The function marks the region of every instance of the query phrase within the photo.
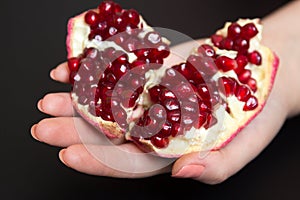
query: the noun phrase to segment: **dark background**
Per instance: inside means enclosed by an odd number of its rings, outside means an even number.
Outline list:
[[[288,120],[276,138],[259,156],[237,174],[224,183],[214,186],[206,185],[192,180],[174,179],[168,174],[142,179],[133,180],[91,176],[80,173],[66,167],[60,162],[57,155],[59,148],[46,145],[35,141],[30,135],[30,126],[47,116],[36,110],[36,102],[48,92],[63,91],[69,91],[69,86],[51,81],[48,74],[51,69],[66,58],[65,40],[66,32],[66,25],[68,18],[86,9],[96,7],[101,1],[73,0],[53,0],[49,1],[31,0],[21,1],[1,0],[1,64],[0,69],[1,115],[0,199],[115,199],[119,197],[127,199],[169,199],[172,194],[192,199],[300,199],[299,181],[300,177],[300,164],[298,144],[300,138],[299,117]],[[217,1],[213,0],[208,1],[186,0],[182,1],[166,0],[134,0],[129,1],[117,1],[127,8],[134,8],[141,12],[151,25],[174,29],[195,38],[207,36],[223,25],[224,21],[235,20],[239,17],[263,17],[288,1],[282,0]]]

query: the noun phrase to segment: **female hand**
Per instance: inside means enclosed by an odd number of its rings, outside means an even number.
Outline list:
[[[273,89],[264,109],[243,131],[238,134],[234,140],[225,147],[218,151],[211,152],[204,157],[200,157],[198,152],[182,156],[173,163],[174,160],[157,158],[153,159],[150,155],[141,153],[139,149],[134,145],[130,143],[124,143],[118,144],[118,151],[114,146],[105,144],[105,138],[94,132],[84,121],[79,118],[74,116],[70,95],[66,93],[54,93],[46,95],[43,99],[38,102],[38,108],[43,112],[53,116],[52,118],[44,119],[32,127],[32,136],[40,141],[51,145],[63,147],[59,154],[61,161],[69,167],[84,173],[102,176],[134,178],[152,176],[158,174],[172,172],[172,177],[185,178],[192,178],[199,181],[210,184],[214,184],[222,182],[240,170],[263,150],[277,134],[282,125],[288,117],[299,113],[300,109],[299,98],[300,100],[300,80],[297,76],[300,72],[299,64],[300,60],[296,53],[300,51],[300,28],[295,26],[289,26],[289,24],[297,24],[296,20],[299,18],[297,11],[300,9],[300,5],[299,1],[295,1],[269,16],[263,20],[264,28],[264,44],[274,50],[280,58],[281,63]],[[63,63],[51,71],[51,76],[54,80],[62,82],[68,82],[69,72],[67,65]],[[105,158],[114,163],[114,167],[103,162]],[[81,131],[78,135],[78,123],[87,131]],[[187,48],[189,44],[185,43],[178,46],[183,49]],[[117,160],[108,159],[109,158],[116,158]]]

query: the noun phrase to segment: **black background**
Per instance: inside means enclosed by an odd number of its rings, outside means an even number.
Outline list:
[[[300,199],[300,164],[298,144],[300,138],[299,117],[288,120],[273,142],[253,161],[238,173],[224,183],[214,186],[207,185],[188,179],[174,179],[168,174],[142,179],[133,180],[102,177],[98,177],[82,174],[66,167],[59,161],[57,155],[59,148],[49,146],[35,141],[30,135],[30,127],[41,119],[48,116],[41,113],[36,109],[36,102],[47,93],[58,91],[69,91],[69,86],[52,81],[48,74],[51,69],[66,58],[65,40],[66,32],[66,25],[68,18],[85,10],[97,6],[101,1],[73,0],[52,0],[47,1],[29,0],[23,1],[1,0],[1,64],[0,68],[1,116],[0,199],[106,199],[119,197],[127,199],[167,199],[173,194],[186,199],[282,199]],[[203,1],[191,0],[178,1],[170,0],[152,0],[132,1],[117,1],[127,8],[134,8],[141,12],[151,25],[173,29],[195,38],[207,36],[223,25],[225,21],[234,20],[240,17],[263,17],[288,1],[284,0],[254,0],[233,2],[218,0]]]

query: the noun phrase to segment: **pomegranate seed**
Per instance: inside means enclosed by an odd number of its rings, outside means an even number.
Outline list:
[[[88,11],[85,16],[85,21],[88,25],[92,26],[96,26],[99,22],[99,14],[93,11]]]
[[[183,114],[182,115],[186,114],[187,113],[196,113],[197,111],[198,103],[194,102],[186,101],[182,101],[181,106],[182,106],[182,110]]]
[[[138,25],[140,21],[139,14],[136,10],[132,9],[128,9],[130,10],[125,11],[123,14],[125,21],[130,24],[136,26]]]
[[[162,120],[166,119],[166,113],[165,109],[160,105],[156,104],[152,106],[149,110],[149,115],[152,119],[153,118],[158,121],[162,121]]]
[[[238,78],[240,82],[245,84],[248,83],[248,82],[251,77],[251,71],[247,69],[244,70],[238,74]]]
[[[180,99],[184,99],[189,97],[190,96],[194,94],[194,91],[191,85],[187,83],[181,83],[175,87],[175,92],[176,90],[178,94],[180,98]]]
[[[204,125],[206,123],[208,114],[204,112],[201,113],[200,111],[198,118],[198,124],[194,124],[196,125],[195,128],[199,128],[198,129]]]
[[[114,13],[118,14],[121,13],[122,13],[123,9],[122,8],[119,4],[115,3],[114,4]]]
[[[180,123],[173,123],[172,125],[171,134],[174,138],[176,135],[180,135],[183,134],[183,130]]]
[[[234,94],[237,86],[237,83],[235,79],[227,77],[221,77],[219,80],[220,85],[223,85],[224,87],[225,93],[227,97],[228,97]]]
[[[115,3],[112,1],[104,1],[98,6],[99,12],[102,16],[103,15],[107,16],[113,14],[115,11]]]
[[[147,33],[144,38],[144,42],[148,45],[149,45],[150,48],[153,48],[155,44],[156,45],[159,44],[161,41],[161,37],[159,33],[152,31],[151,31]]]
[[[249,23],[245,25],[242,28],[241,34],[242,36],[243,37],[247,39],[251,39],[252,38],[258,34],[258,31],[255,25],[253,24],[255,23]]]
[[[168,70],[167,68],[166,73],[162,80],[161,84],[167,86],[165,85],[169,85],[167,84],[174,86],[175,84],[176,86],[178,82],[177,78],[174,77],[178,76],[178,72],[172,68],[169,69]]]
[[[159,99],[162,101],[164,101],[170,99],[175,99],[176,97],[174,93],[167,89],[163,89],[160,93]]]
[[[223,36],[215,34],[211,36],[212,43],[217,47],[220,47],[220,43],[223,39]]]
[[[215,62],[219,69],[220,69],[225,72],[230,71],[228,70],[232,70],[237,68],[237,62],[235,60],[230,58],[226,56],[219,56],[216,60]]]
[[[247,39],[241,38],[237,38],[234,42],[233,49],[239,52],[243,53],[247,52],[247,51],[249,48],[249,41]]]
[[[98,58],[96,57],[100,55],[97,55],[101,53],[96,49],[92,47],[88,48],[85,48],[83,54],[83,56],[89,58],[94,59]]]
[[[215,51],[212,46],[205,44],[201,45],[199,48],[198,46],[198,51],[197,49],[198,53],[199,53],[206,56],[210,57],[214,57],[215,55]]]
[[[129,108],[133,107],[136,103],[137,100],[139,96],[139,93],[137,91],[127,90],[125,92],[124,90],[122,97],[123,97],[122,100],[122,105],[127,108]]]
[[[248,54],[248,59],[250,63],[257,65],[261,65],[262,61],[262,57],[260,53],[258,51],[254,51]]]
[[[114,84],[113,83],[105,82],[105,83],[103,82],[102,81],[98,87],[99,89],[99,97],[102,99],[104,99],[108,96],[106,95],[112,94],[113,88],[114,88]]]
[[[243,85],[239,85],[236,90],[235,95],[237,98],[239,100],[244,102],[248,100],[248,99],[251,95],[250,89],[247,86]]]
[[[176,110],[180,108],[179,102],[175,99],[165,99],[167,100],[163,101],[163,104],[168,111]]]
[[[171,131],[172,127],[171,123],[170,123],[166,121],[162,126],[161,130],[159,132],[156,136],[158,136],[164,138],[168,137],[172,134]]]
[[[177,71],[181,74],[188,80],[189,80],[193,78],[192,76],[192,72],[191,74],[192,70],[194,72],[197,70],[193,69],[193,66],[189,64],[185,63],[181,63],[181,64],[174,66],[172,68]]]
[[[132,69],[136,67],[141,67],[141,70],[138,71],[140,71],[143,70],[144,66],[146,63],[146,61],[142,60],[137,60],[133,61],[130,65],[130,69]]]
[[[127,64],[128,62],[128,55],[126,54],[122,54],[122,55],[118,57],[115,61],[116,62],[118,62],[120,64]]]
[[[168,121],[172,122],[170,123],[175,123],[180,121],[181,113],[180,115],[180,110],[171,110],[173,111],[168,111],[167,113],[167,117]]]
[[[256,92],[257,90],[257,83],[255,79],[251,78],[250,78],[247,83],[247,84],[253,92]]]
[[[235,38],[239,36],[241,32],[241,27],[240,25],[236,23],[232,23],[228,28],[227,35],[228,33],[227,37],[230,38],[234,39]]]
[[[68,66],[71,72],[73,71],[77,72],[80,66],[81,59],[77,57],[71,57],[73,58],[69,58],[68,61]]]
[[[210,113],[207,117],[207,122],[204,126],[205,129],[207,129],[211,127],[217,123],[217,119],[211,114]]]
[[[119,33],[113,37],[109,39],[112,40],[118,45],[121,46],[125,45],[124,44],[124,43],[128,38],[128,34],[126,32],[122,32],[125,31],[119,28],[121,27],[117,27],[119,31]]]
[[[140,49],[134,50],[134,54],[139,58],[144,58],[149,56],[151,51],[150,50],[152,49],[146,48],[142,48]]]
[[[195,122],[194,119],[195,121],[195,116],[188,114],[186,114],[182,116],[182,122],[184,126],[185,131],[186,130],[189,130]]]
[[[106,82],[106,81],[112,83],[116,83],[117,81],[117,80],[113,73],[110,72],[106,74],[103,74],[102,80]]]
[[[155,86],[149,89],[148,90],[151,101],[154,103],[158,102],[161,91],[161,87],[159,86]]]
[[[140,42],[136,39],[132,37],[129,37],[124,43],[124,45],[122,47],[127,51],[132,52],[137,49],[139,48],[137,48]]]
[[[200,103],[199,101],[199,109],[201,113],[204,112],[210,112],[211,110],[211,103],[206,101],[205,103],[205,101],[201,101]]]
[[[250,96],[246,102],[243,108],[244,111],[248,111],[253,110],[258,107],[258,101],[256,97],[254,96]]]
[[[210,77],[217,73],[218,69],[213,59],[209,57],[203,57],[205,58],[201,58],[200,62],[195,64],[196,68],[197,66],[197,71],[192,74],[193,76],[192,80],[194,80],[196,82],[201,81],[204,79],[200,76],[202,75],[204,77]]]
[[[246,56],[242,55],[238,55],[235,59],[237,63],[238,66],[235,70],[235,71],[237,74],[241,72],[243,70],[244,70],[245,67],[248,63],[248,58]]]
[[[230,38],[224,38],[220,43],[220,47],[221,49],[232,50],[233,49],[234,41]]]
[[[100,111],[100,116],[103,120],[108,121],[114,121],[113,115],[111,113],[107,113],[102,111],[101,113]]]
[[[154,57],[161,58],[167,58],[165,57],[169,56],[170,52],[169,46],[163,43],[162,43],[160,44],[154,49],[153,50],[152,52]]]
[[[197,86],[197,90],[202,100],[206,100],[210,99],[210,92],[208,86],[205,84],[200,84]]]
[[[112,71],[117,80],[119,80],[122,76],[126,74],[128,70],[128,66],[123,64],[119,65],[120,64],[113,63],[112,67]]]
[[[151,142],[155,147],[159,148],[163,148],[167,147],[169,143],[169,139],[167,138],[163,138],[156,136],[152,137],[151,138]]]

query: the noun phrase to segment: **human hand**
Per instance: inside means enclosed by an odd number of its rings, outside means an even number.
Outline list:
[[[296,76],[297,72],[294,63],[298,63],[290,59],[291,55],[286,54],[283,44],[280,41],[277,46],[273,41],[279,38],[264,37],[270,39],[264,43],[270,43],[281,58],[281,63],[285,63],[280,68],[271,94],[264,109],[234,140],[221,150],[210,152],[206,157],[199,157],[199,153],[194,153],[182,156],[173,165],[169,165],[165,167],[157,167],[156,170],[140,173],[118,170],[111,168],[98,160],[95,156],[91,154],[91,149],[94,154],[101,153],[111,158],[112,150],[108,145],[99,145],[103,140],[99,134],[91,134],[91,129],[78,135],[75,123],[85,123],[78,118],[73,117],[73,113],[71,101],[69,94],[63,93],[48,94],[38,104],[39,109],[43,112],[54,116],[54,118],[44,119],[32,128],[32,135],[40,141],[56,146],[67,147],[60,152],[60,159],[68,166],[74,169],[85,173],[102,176],[125,177],[144,177],[172,171],[173,177],[182,177],[193,178],[199,181],[212,184],[222,182],[242,168],[262,151],[274,137],[284,122],[288,115],[294,114],[299,112],[299,106],[295,103],[299,98],[299,81],[291,76]],[[148,165],[157,166],[164,166],[160,164],[166,159],[149,160],[149,155],[143,154],[133,144],[128,143],[118,145],[123,151],[117,152],[129,152],[128,156],[137,153],[141,153],[138,157],[130,157],[132,163],[139,163],[139,166],[130,166],[137,168],[142,169]],[[64,63],[51,72],[51,77],[55,80],[67,83],[69,71],[65,63]],[[286,90],[287,84],[294,89]],[[126,165],[125,161],[118,164],[121,166]],[[269,31],[273,26],[269,25]],[[268,23],[268,19],[266,19],[266,26]],[[286,98],[292,96],[296,98]],[[269,21],[273,21],[271,17]]]

